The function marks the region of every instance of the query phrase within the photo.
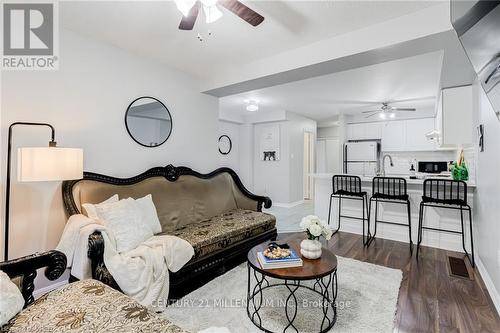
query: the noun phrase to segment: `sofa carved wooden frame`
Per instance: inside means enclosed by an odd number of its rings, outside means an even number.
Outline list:
[[[20,286],[21,292],[25,301],[25,307],[31,304],[34,300],[33,294],[34,288],[34,280],[37,274],[37,269],[46,267],[44,274],[49,280],[53,281],[61,277],[65,271],[67,262],[66,257],[63,253],[55,250],[42,253],[37,253],[27,256],[2,262],[0,262],[0,269],[4,272],[11,278],[21,277],[21,284]]]
[[[231,245],[223,250],[189,263],[176,273],[170,273],[170,298],[174,299],[182,296],[214,277],[221,274],[235,265],[244,261],[250,248],[260,243],[277,237],[277,230],[274,228],[261,234]],[[203,179],[208,179],[227,172],[232,178],[236,186],[246,197],[257,202],[257,211],[261,211],[262,207],[271,208],[272,202],[270,198],[253,194],[245,188],[237,174],[231,168],[220,168],[207,174],[202,174],[187,167],[176,167],[172,165],[152,168],[141,174],[130,178],[118,178],[89,172],[85,172],[82,180],[91,180],[116,185],[132,185],[152,177],[165,177],[168,181],[175,182],[180,176],[187,175],[193,176]],[[120,289],[106,267],[103,260],[104,246],[104,241],[100,232],[96,232],[89,236],[88,249],[88,256],[91,260],[92,270],[92,277],[118,290]],[[73,187],[81,180],[63,181],[62,193],[64,205],[68,215],[81,214],[73,198]],[[76,279],[70,276],[70,280]]]

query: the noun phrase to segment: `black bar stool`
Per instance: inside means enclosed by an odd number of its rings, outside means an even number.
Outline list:
[[[374,177],[372,181],[372,194],[369,207],[371,213],[372,201],[375,201],[375,205],[374,232],[368,244],[369,246],[376,236],[377,228],[377,223],[381,223],[404,226],[408,227],[409,240],[410,244],[410,254],[413,250],[413,246],[411,228],[411,219],[409,195],[407,193],[407,183],[404,178],[394,177]],[[378,202],[383,202],[397,204],[402,204],[407,206],[408,224],[378,220]]]
[[[420,205],[417,250],[417,261],[418,259],[419,248],[422,240],[422,229],[459,234],[462,236],[462,243],[463,249],[473,268],[475,266],[474,251],[472,229],[472,215],[471,208],[467,202],[467,184],[463,181],[435,179],[426,179],[423,185],[423,195]],[[450,209],[460,210],[461,224],[461,231],[433,228],[423,226],[425,207],[432,207]],[[464,211],[468,211],[470,224],[471,256],[468,252],[465,247],[464,218]]]
[[[338,224],[338,228],[332,233],[335,234],[339,231],[341,218],[346,218],[362,220],[363,228],[363,244],[367,245],[370,239],[369,226],[369,218],[368,199],[367,192],[361,190],[361,180],[359,176],[341,175],[334,175],[332,178],[332,182],[333,192],[330,198],[328,220],[328,224],[330,224],[330,220],[332,203],[332,198],[338,198],[339,203]],[[355,200],[362,200],[362,212],[363,210],[362,218],[342,215],[341,211],[342,199]],[[368,232],[365,236],[365,219],[367,222],[367,228]]]

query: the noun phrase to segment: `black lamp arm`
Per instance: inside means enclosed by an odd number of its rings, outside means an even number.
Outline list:
[[[28,122],[14,122],[9,126],[8,135],[7,163],[6,179],[5,214],[5,225],[4,252],[4,260],[8,260],[8,251],[9,229],[10,188],[11,176],[11,161],[12,139],[13,128],[17,126],[45,126],[50,128],[51,132],[51,141],[49,142],[49,146],[55,146],[55,131],[54,127],[50,124],[46,123]]]

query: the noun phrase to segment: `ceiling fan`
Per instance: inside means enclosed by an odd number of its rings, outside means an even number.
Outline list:
[[[395,118],[395,112],[412,112],[416,111],[416,108],[402,108],[389,106],[389,102],[383,102],[381,107],[377,110],[364,111],[361,113],[368,114],[365,118],[368,118],[378,114],[381,119],[391,118],[391,119]]]
[[[192,30],[201,8],[203,9],[207,23],[212,23],[219,19],[224,14],[220,11],[219,6],[223,7],[235,14],[242,19],[253,26],[257,26],[264,21],[264,17],[237,0],[175,0],[177,7],[183,14],[179,27],[180,30]]]

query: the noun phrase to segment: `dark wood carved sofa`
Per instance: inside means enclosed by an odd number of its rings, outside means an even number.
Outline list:
[[[170,274],[170,299],[175,299],[184,295],[236,265],[244,261],[250,248],[264,241],[276,238],[275,216],[261,212],[262,207],[270,208],[272,203],[270,198],[252,194],[243,185],[236,173],[228,168],[221,168],[207,174],[201,174],[189,168],[169,166],[153,168],[137,176],[124,179],[86,172],[81,180],[63,182],[63,200],[68,216],[82,213],[81,204],[86,203],[99,203],[117,193],[121,199],[131,197],[136,199],[151,193],[162,228],[162,234],[175,235],[188,241],[195,250],[195,256],[178,272]],[[119,290],[119,288],[103,262],[104,242],[102,236],[98,231],[89,237],[88,255],[91,260],[93,278]]]
[[[131,298],[93,279],[89,279],[67,284],[42,296],[35,301],[33,297],[34,281],[36,270],[46,267],[45,276],[50,280],[55,280],[61,277],[66,269],[66,258],[64,254],[58,251],[53,250],[44,253],[40,253],[0,263],[0,270],[6,273],[11,279],[16,281],[25,301],[24,309],[16,315],[6,324],[0,327],[0,332],[23,333],[71,332],[75,333],[98,332],[189,333],[136,302]]]

